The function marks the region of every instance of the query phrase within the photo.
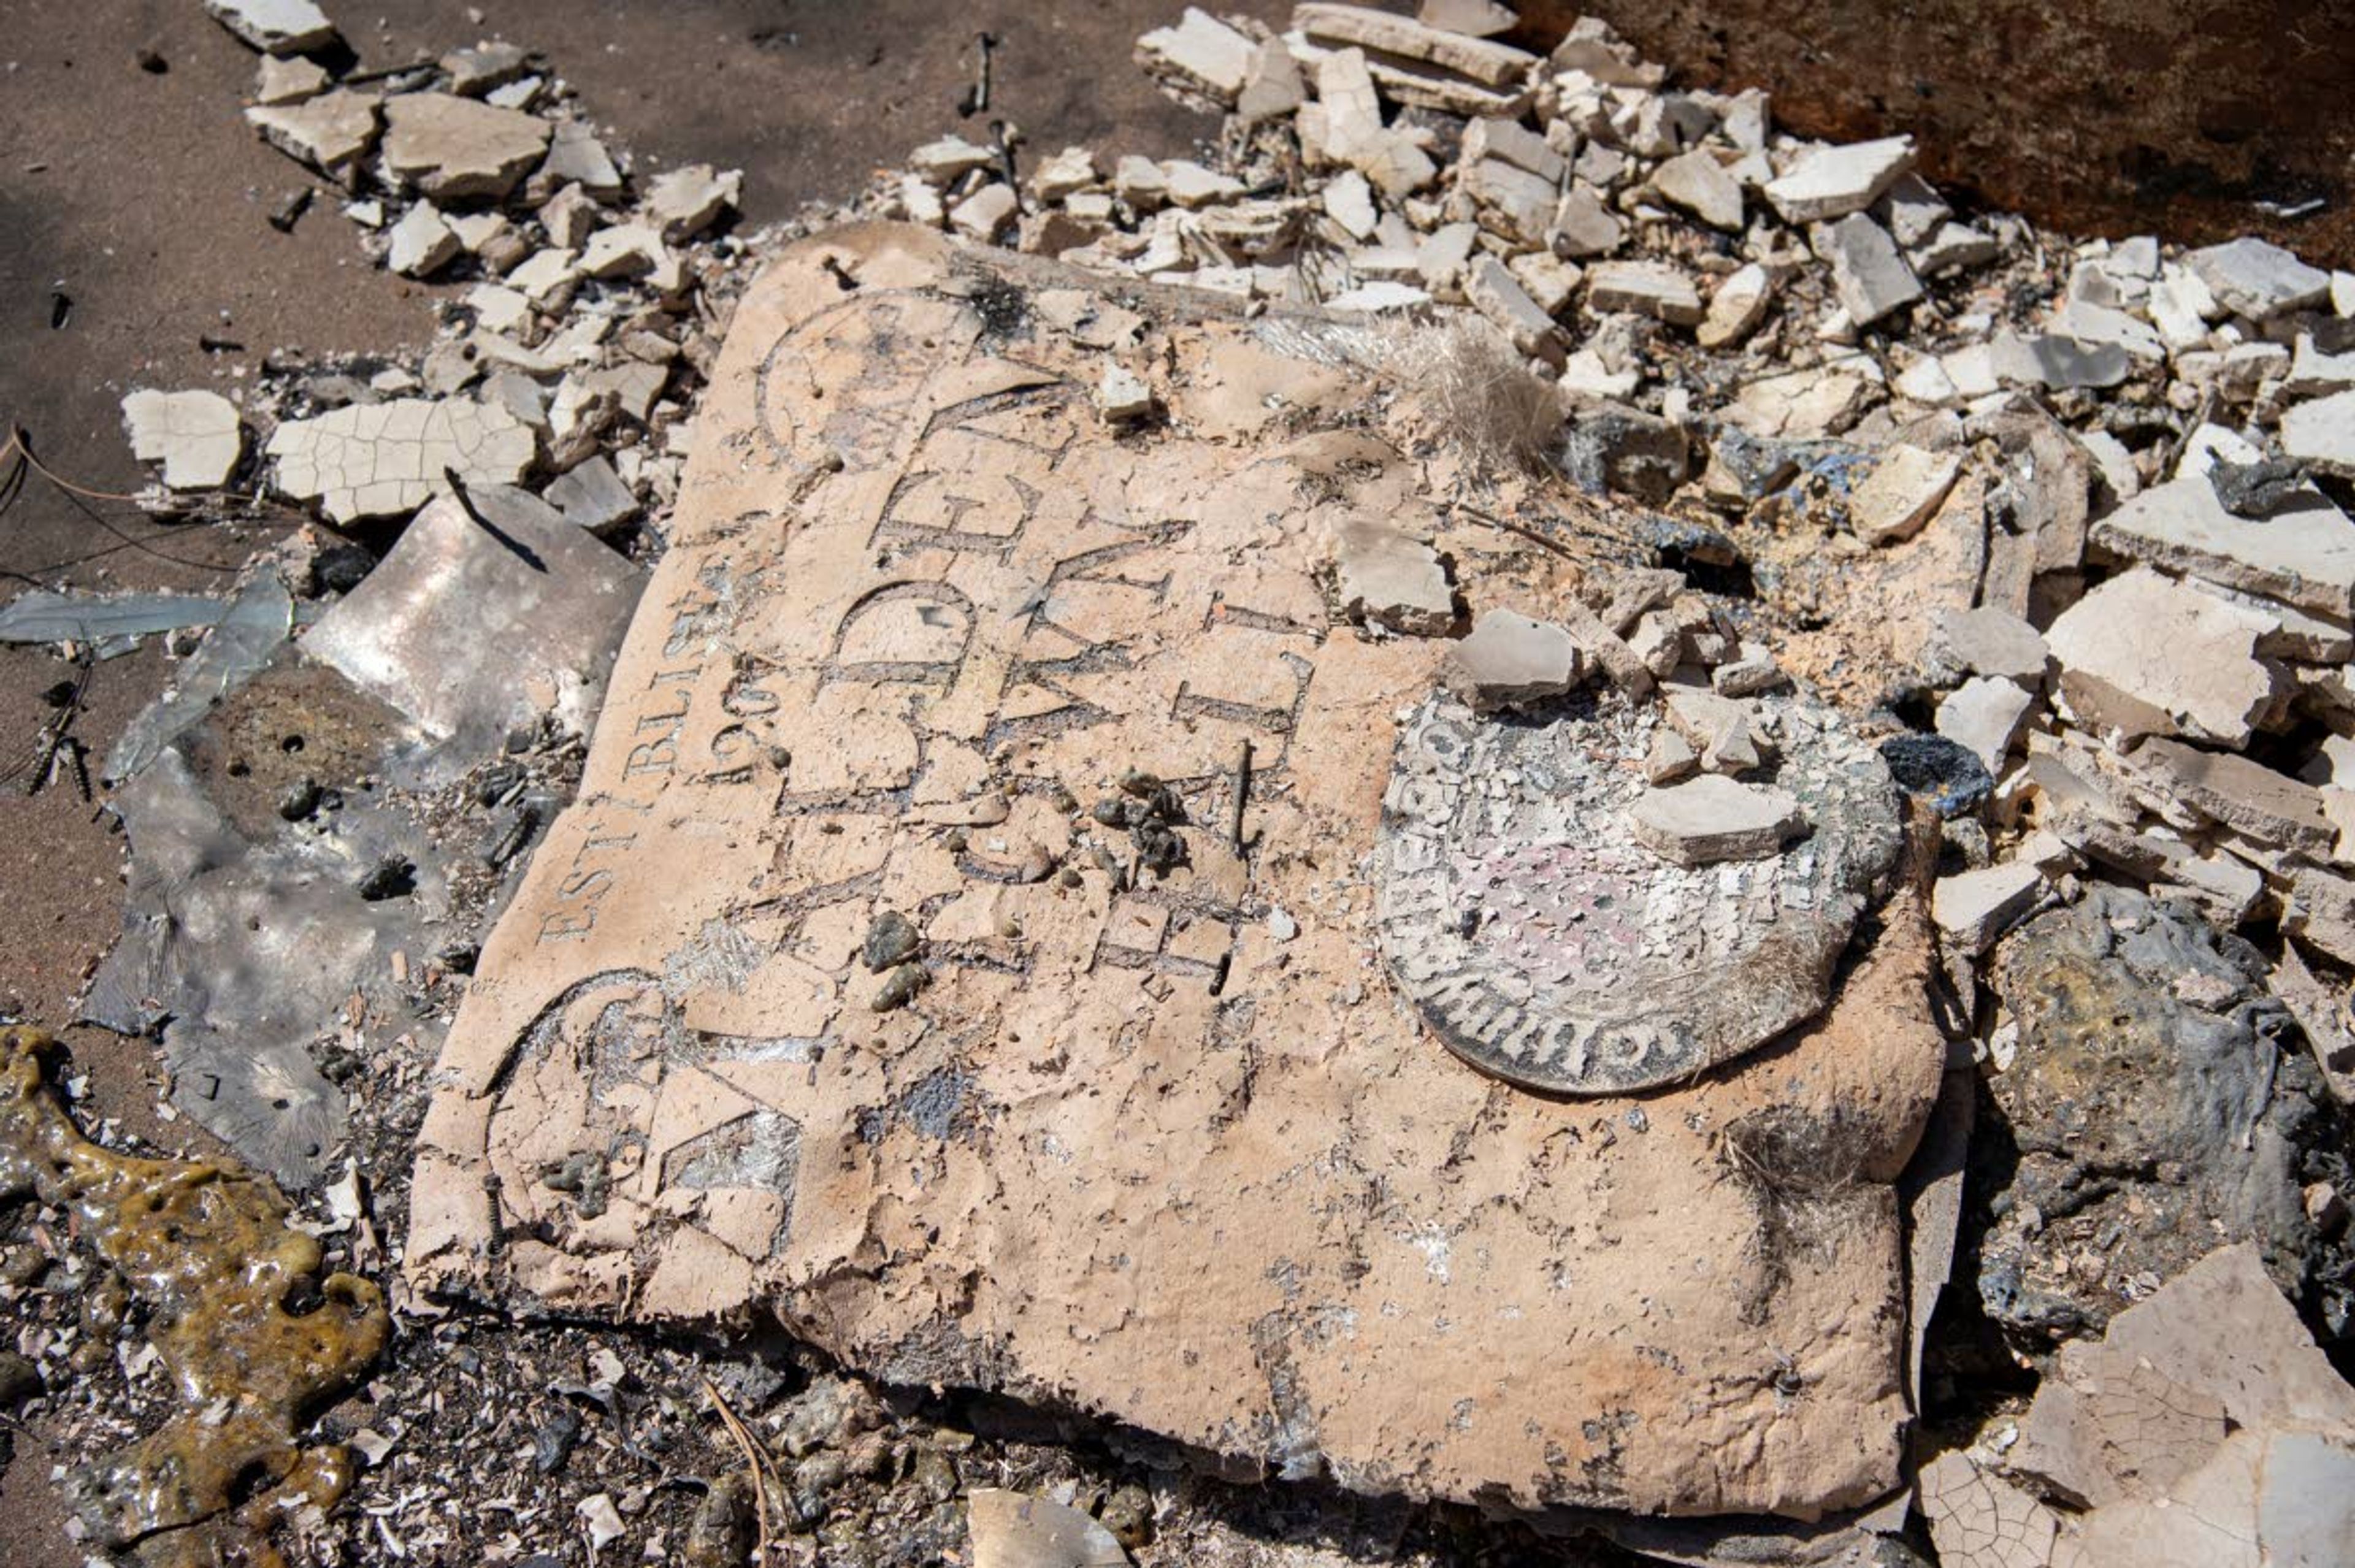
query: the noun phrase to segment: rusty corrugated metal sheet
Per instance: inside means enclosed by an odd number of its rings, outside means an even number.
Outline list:
[[[1523,43],[1550,44],[1580,14],[1598,15],[1691,85],[1770,90],[1778,123],[1812,136],[1849,139],[1910,130],[1919,137],[1931,176],[2073,233],[2156,232],[2190,241],[2263,232],[2320,264],[2355,265],[2355,0],[1523,0]],[[2320,209],[2298,218],[2263,209],[2318,200]]]

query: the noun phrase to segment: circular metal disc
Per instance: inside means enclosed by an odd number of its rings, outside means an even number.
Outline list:
[[[1818,1011],[1859,916],[1879,895],[1902,844],[1897,799],[1886,765],[1827,708],[1789,693],[1753,699],[1754,722],[1775,736],[1781,756],[1753,776],[1797,797],[1809,832],[1776,856],[1686,869],[1636,843],[1625,816],[1647,787],[1640,763],[1657,717],[1615,695],[1574,699],[1540,715],[1479,719],[1455,699],[1435,692],[1402,728],[1376,856],[1380,942],[1395,977],[1446,1046],[1482,1072],[1533,1089],[1568,1094],[1617,1093],[1680,1080],[1749,1051]]]

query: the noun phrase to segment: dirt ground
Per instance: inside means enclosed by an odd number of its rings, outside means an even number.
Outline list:
[[[0,427],[20,426],[46,465],[91,491],[127,492],[144,480],[119,427],[118,400],[133,387],[232,386],[284,346],[320,355],[383,353],[431,338],[436,291],[374,268],[326,191],[290,234],[271,228],[266,214],[312,176],[255,138],[238,114],[256,58],[187,0],[101,0],[72,6],[0,0]],[[805,202],[843,198],[915,144],[960,126],[955,102],[972,79],[976,32],[996,37],[992,113],[1013,119],[1042,153],[1080,140],[1174,155],[1210,126],[1160,97],[1128,60],[1135,35],[1172,14],[1165,0],[980,0],[952,14],[915,0],[670,0],[659,5],[378,0],[363,9],[331,5],[365,67],[400,64],[495,36],[543,51],[641,170],[700,161],[745,171],[744,219],[751,227],[787,217]],[[55,1027],[119,928],[121,854],[110,819],[67,780],[35,797],[0,788],[0,1014]],[[173,528],[117,502],[69,497],[36,478],[0,503],[0,601],[33,585],[203,591],[223,585],[246,554],[292,522],[280,513],[239,528]],[[161,1080],[146,1044],[81,1029],[67,1035],[97,1112],[168,1147],[189,1149],[197,1134],[154,1115]],[[0,1488],[0,1562],[20,1568],[80,1564],[48,1474],[54,1459],[36,1431],[23,1435]],[[163,682],[165,660],[153,647],[99,666],[77,731],[99,755]],[[48,712],[39,696],[69,671],[44,650],[0,649],[0,764],[16,762]],[[1268,0],[1232,0],[1225,8],[1276,17],[1289,7]]]

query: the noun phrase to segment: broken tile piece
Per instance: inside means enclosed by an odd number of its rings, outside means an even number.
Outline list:
[[[2338,831],[2327,814],[2319,790],[2238,754],[2203,750],[2165,738],[2151,738],[2136,748],[2129,757],[2135,771],[2151,775],[2168,796],[2189,805],[2202,815],[2259,842],[2328,859],[2336,845]]]
[[[524,48],[509,43],[487,42],[443,55],[439,62],[452,91],[464,96],[479,96],[524,76],[528,58]]]
[[[2031,862],[2012,861],[1941,877],[1934,886],[1932,904],[1933,916],[1940,929],[1968,953],[1980,954],[2039,901],[2045,885],[2041,872]]]
[[[244,438],[236,407],[220,395],[201,389],[170,393],[141,389],[127,395],[120,405],[134,455],[143,461],[162,464],[164,485],[175,490],[215,489],[227,485],[244,451]]]
[[[1972,750],[1993,773],[1998,773],[2035,706],[2036,699],[2030,692],[2009,680],[1982,676],[1974,677],[1941,700],[1934,721],[1936,732]]]
[[[2292,253],[2261,239],[2247,237],[2189,252],[2184,262],[2226,310],[2261,323],[2289,312],[2320,306],[2329,299],[2330,274],[2303,263]]]
[[[270,144],[289,155],[346,183],[377,140],[380,100],[373,95],[341,89],[297,102],[246,109],[244,116]]]
[[[1581,673],[1579,654],[1567,630],[1507,610],[1476,614],[1470,635],[1451,645],[1441,676],[1447,688],[1476,712],[1485,713],[1565,694],[1577,685]]]
[[[1721,349],[1737,346],[1762,323],[1774,295],[1771,275],[1758,263],[1751,261],[1721,281],[1711,295],[1706,315],[1696,333],[1697,341],[1705,348]]]
[[[1741,185],[1707,147],[1695,147],[1663,163],[1652,173],[1651,187],[1665,200],[1720,229],[1739,234],[1743,225],[1743,197]]]
[[[312,60],[299,57],[284,59],[265,55],[261,62],[253,100],[256,104],[269,106],[286,105],[316,96],[327,90],[331,80],[325,69]]]
[[[428,277],[461,254],[464,249],[457,235],[431,203],[421,201],[409,208],[389,232],[389,245],[385,261],[388,269],[400,275],[417,278]]]
[[[1886,230],[1860,211],[1843,218],[1821,229],[1820,247],[1830,262],[1836,293],[1854,327],[1864,328],[1923,297],[1923,288]]]
[[[2128,735],[2180,735],[2233,747],[2243,746],[2277,702],[2276,670],[2258,658],[2255,645],[2269,629],[2265,617],[2142,567],[2099,585],[2056,619],[2045,635],[2050,650],[2061,665],[2060,689],[2063,701],[2081,722]]]
[[[738,205],[743,178],[741,171],[716,172],[711,165],[698,164],[670,170],[654,178],[647,187],[645,205],[666,240],[678,243],[698,235],[718,219],[721,213]]]
[[[1587,305],[1592,312],[1629,311],[1677,325],[1698,325],[1703,318],[1703,307],[1690,278],[1671,264],[1645,261],[1600,262],[1589,270]]]
[[[982,187],[949,210],[950,226],[969,239],[984,243],[993,242],[1018,211],[1019,199],[1012,187],[1001,183],[990,183]]]
[[[1130,1558],[1106,1528],[1082,1510],[1039,1497],[996,1488],[976,1488],[969,1494],[966,1506],[968,1532],[973,1550],[973,1568],[1128,1568]]]
[[[1778,853],[1785,842],[1804,830],[1805,822],[1796,799],[1785,792],[1711,773],[1646,791],[1628,812],[1627,823],[1632,838],[1679,866],[1697,867],[1729,860],[1754,859]]]
[[[1387,525],[1371,519],[1351,517],[1336,527],[1335,589],[1343,613],[1348,618],[1409,635],[1437,635],[1448,630],[1455,619],[1453,595],[1444,566],[1430,545]]]
[[[620,478],[611,461],[601,453],[585,460],[547,485],[543,498],[560,510],[569,522],[602,538],[634,518],[641,509],[638,498]]]
[[[623,175],[605,147],[588,124],[576,119],[554,122],[547,154],[535,178],[546,180],[551,188],[575,183],[594,196],[609,197],[619,194],[623,187]]]
[[[1465,272],[1461,283],[1467,301],[1501,329],[1518,350],[1526,355],[1541,355],[1555,349],[1556,330],[1553,319],[1534,302],[1509,272],[1491,255],[1476,256]]]
[[[439,400],[403,399],[336,410],[310,419],[282,421],[272,433],[266,451],[277,463],[274,488],[297,499],[318,500],[328,517],[339,523],[404,513],[444,488],[443,468],[454,469],[467,484],[515,484],[522,478],[536,456],[536,437],[503,406],[455,398]]]
[[[1108,422],[1127,422],[1146,417],[1152,411],[1154,400],[1150,389],[1141,377],[1124,366],[1114,364],[1106,366],[1098,386],[1097,403],[1100,412]]]
[[[1804,224],[1838,219],[1868,208],[1913,166],[1914,154],[1911,137],[1901,136],[1856,144],[1819,147],[1802,154],[1786,172],[1764,186],[1764,195],[1787,222]]]
[[[1178,24],[1154,29],[1138,37],[1135,50],[1139,63],[1155,75],[1168,77],[1226,105],[1235,104],[1250,75],[1255,48],[1251,38],[1193,5],[1187,7]]]
[[[1996,607],[1981,607],[1966,610],[1944,609],[1934,617],[1924,652],[1932,659],[1971,674],[2006,680],[2032,692],[2042,687],[2050,660],[2044,636],[2025,620]]]
[[[1513,9],[1494,0],[1422,0],[1416,17],[1423,26],[1475,37],[1489,37],[1512,30],[1519,20]]]
[[[337,27],[313,0],[205,0],[205,11],[240,39],[253,48],[274,56],[297,55],[328,48],[341,38]]]
[[[1946,499],[1961,472],[1961,454],[1952,452],[1934,452],[1905,443],[1890,447],[1849,498],[1849,515],[1854,533],[1870,544],[1883,545],[1904,540],[1918,533]]]
[[[422,92],[394,95],[385,104],[384,165],[393,176],[437,200],[506,197],[544,159],[552,140],[549,123],[528,114],[445,93]]]

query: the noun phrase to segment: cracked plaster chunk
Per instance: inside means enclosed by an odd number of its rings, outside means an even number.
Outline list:
[[[427,277],[453,261],[464,250],[459,239],[439,211],[429,203],[420,202],[410,208],[389,230],[390,244],[386,260],[387,268],[400,275],[420,278]]]
[[[236,407],[219,394],[200,390],[168,393],[141,389],[126,396],[120,405],[135,457],[143,461],[163,464],[164,485],[175,490],[213,489],[227,485],[244,451],[244,438]]]
[[[2330,274],[2303,263],[2293,253],[2262,240],[2246,237],[2190,252],[2183,261],[2225,310],[2261,323],[2291,312],[2323,306],[2330,297]]]
[[[1234,105],[1251,77],[1255,46],[1249,37],[1196,7],[1188,6],[1177,24],[1150,30],[1139,37],[1135,48],[1139,62],[1152,74],[1176,78],[1181,85],[1192,88],[1226,105]]]
[[[1968,610],[1943,609],[1934,621],[1924,653],[1933,660],[1971,674],[2007,680],[2031,691],[2041,688],[2051,658],[2043,635],[2026,621],[2003,610],[1985,606]]]
[[[314,97],[328,90],[331,81],[325,70],[312,60],[265,56],[261,62],[253,101],[261,106],[284,106]]]
[[[1595,315],[1625,310],[1675,325],[1694,325],[1701,322],[1705,313],[1691,279],[1680,270],[1668,263],[1650,261],[1606,261],[1589,270],[1587,308]]]
[[[1721,280],[1711,295],[1706,315],[1695,336],[1703,348],[1717,349],[1737,346],[1760,325],[1771,305],[1774,293],[1772,278],[1764,266],[1751,261]]]
[[[250,108],[243,112],[266,142],[290,156],[346,181],[377,141],[380,100],[373,95],[340,89],[292,104]]]
[[[1961,472],[1962,461],[1960,453],[1934,452],[1909,444],[1896,444],[1886,451],[1849,497],[1849,515],[1856,536],[1875,546],[1900,542],[1918,534],[1946,499]]]
[[[666,172],[651,180],[645,197],[645,209],[658,223],[664,239],[676,243],[695,237],[739,203],[743,177],[740,171],[716,172],[712,165],[698,164]]]
[[[1887,231],[1865,214],[1856,212],[1827,226],[1820,232],[1818,250],[1830,262],[1836,293],[1852,325],[1861,329],[1921,299],[1924,290]]]
[[[1678,865],[1689,868],[1735,860],[1751,860],[1779,853],[1785,842],[1805,831],[1805,819],[1795,798],[1782,791],[1742,783],[1718,774],[1704,774],[1686,782],[1651,789],[1640,797],[1626,816],[1632,838]]]
[[[296,499],[319,501],[329,518],[339,523],[395,515],[413,509],[444,488],[443,468],[454,469],[466,483],[515,484],[526,475],[536,456],[536,437],[506,407],[467,400],[399,399],[282,423],[272,434],[266,450],[277,464],[275,487]]]
[[[2181,735],[2233,747],[2246,744],[2254,728],[2273,712],[2279,699],[2278,668],[2257,657],[2256,647],[2274,624],[2267,617],[2139,567],[2096,587],[2054,621],[2045,638],[2061,668],[2059,688],[2062,700],[2081,722],[2128,735]]]
[[[2005,761],[2034,710],[2037,699],[2014,682],[1981,676],[1968,681],[1941,700],[1935,718],[1935,731],[1972,750],[1993,773],[2000,773]]]
[[[332,46],[341,38],[337,27],[312,0],[205,0],[205,10],[231,33],[250,47],[273,56],[299,55]]]
[[[1800,155],[1786,172],[1764,186],[1764,196],[1788,223],[1802,224],[1828,220],[1861,211],[1873,203],[1913,165],[1914,154],[1911,137],[1902,136],[1857,144],[1816,148]]]
[[[1570,634],[1563,628],[1508,611],[1491,611],[1476,616],[1471,634],[1450,646],[1442,677],[1450,689],[1476,712],[1487,712],[1566,694],[1577,685],[1582,675],[1580,656]]]
[[[1719,229],[1739,233],[1743,224],[1743,197],[1741,184],[1706,146],[1694,148],[1663,163],[1652,175],[1652,187],[1663,199]]]
[[[1131,1560],[1110,1531],[1095,1519],[1078,1509],[1019,1492],[986,1487],[973,1490],[967,1500],[968,1534],[973,1547],[973,1568],[1128,1568]]]
[[[2244,518],[2227,509],[2206,474],[2190,472],[2141,493],[2094,525],[2094,542],[2120,555],[2195,575],[2341,620],[2355,613],[2355,524],[2317,488],[2301,486],[2267,518]]]
[[[389,173],[436,200],[505,197],[545,159],[552,142],[549,123],[535,116],[444,93],[399,94],[387,101],[383,159]]]
[[[1448,630],[1455,619],[1453,594],[1444,565],[1431,546],[1383,523],[1352,517],[1336,527],[1336,585],[1343,613],[1351,619],[1414,635],[1436,635]]]
[[[1012,187],[998,182],[985,186],[948,211],[949,226],[966,238],[983,243],[992,242],[1016,215],[1019,199]]]
[[[2003,932],[2028,912],[2041,898],[2046,883],[2036,865],[2021,859],[1940,878],[1934,890],[1932,911],[1938,927],[1973,955],[1986,951]]]
[[[539,166],[538,177],[544,178],[553,187],[575,183],[596,197],[613,197],[623,189],[623,174],[591,126],[582,122],[568,120],[554,123],[546,155]]]

